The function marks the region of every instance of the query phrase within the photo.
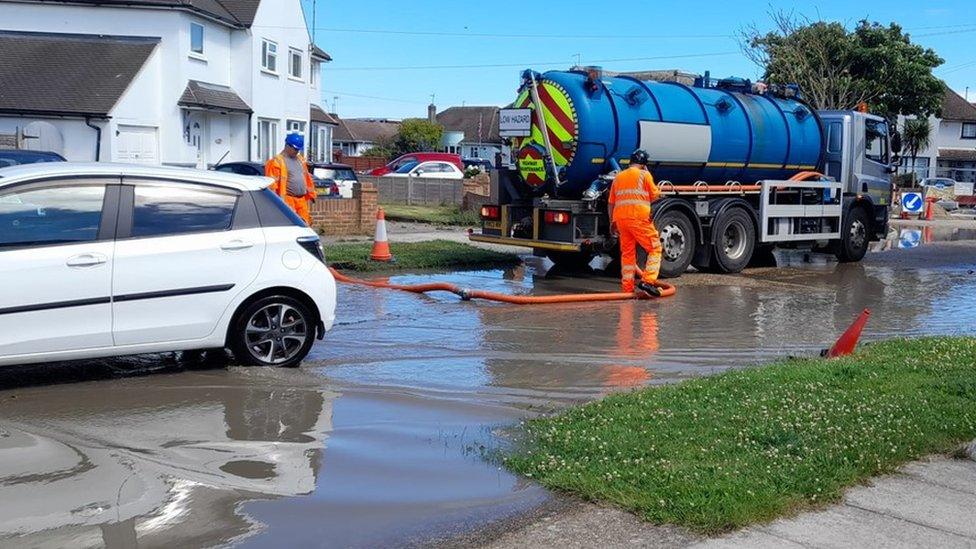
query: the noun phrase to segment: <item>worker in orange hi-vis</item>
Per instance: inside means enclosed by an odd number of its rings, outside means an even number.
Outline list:
[[[619,236],[621,256],[622,286],[623,292],[630,293],[635,292],[635,277],[637,270],[637,245],[647,251],[647,261],[642,271],[641,280],[636,284],[636,288],[651,296],[658,297],[662,294],[655,283],[659,275],[662,253],[662,248],[659,235],[651,219],[651,204],[661,195],[648,168],[649,156],[645,150],[637,150],[631,155],[630,166],[615,177],[609,195],[609,211],[612,233]]]
[[[301,152],[304,147],[304,139],[302,135],[297,133],[290,133],[286,138],[284,147],[281,153],[268,160],[265,166],[265,175],[274,179],[270,189],[281,197],[284,202],[311,227],[312,223],[309,203],[316,200],[316,192],[313,180]]]

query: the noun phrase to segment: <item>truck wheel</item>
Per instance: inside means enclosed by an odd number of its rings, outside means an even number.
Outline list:
[[[863,258],[867,251],[869,244],[869,232],[870,222],[864,208],[856,207],[851,209],[842,226],[841,239],[837,244],[836,256],[840,262],[858,262]]]
[[[687,215],[677,210],[668,210],[654,221],[662,242],[662,260],[660,274],[660,278],[673,278],[678,277],[686,271],[695,254],[696,242],[696,236],[693,224]]]
[[[713,235],[714,241],[712,266],[721,273],[737,273],[744,269],[752,258],[756,240],[756,231],[751,218],[747,212],[740,208],[730,208],[719,215],[716,219],[713,226]]]

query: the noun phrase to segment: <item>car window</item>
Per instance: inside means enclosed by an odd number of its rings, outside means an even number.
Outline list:
[[[94,241],[98,238],[106,186],[98,184],[73,184],[41,187],[29,187],[19,190],[15,189],[0,193],[0,248],[10,247]]]
[[[230,229],[239,194],[232,191],[192,185],[140,185],[135,187],[135,195],[131,236],[136,237],[147,237],[200,232],[216,232]]]
[[[223,172],[228,173],[238,173],[236,167],[232,165],[220,165],[215,168],[215,171]]]
[[[399,167],[395,172],[399,174],[406,174],[412,171],[419,164],[416,162],[410,162]]]

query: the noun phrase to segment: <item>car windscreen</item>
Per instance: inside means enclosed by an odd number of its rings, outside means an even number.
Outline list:
[[[352,169],[346,168],[319,168],[315,170],[315,175],[325,179],[331,179],[337,181],[353,181],[357,180],[355,173]]]
[[[55,155],[39,153],[34,153],[21,151],[10,153],[6,153],[0,152],[0,168],[28,164],[54,162],[61,162],[63,159]]]
[[[387,166],[392,170],[396,171],[408,164],[412,164],[416,165],[417,161],[416,157],[404,157],[406,158],[401,158],[394,161]]]
[[[419,163],[415,161],[403,165],[398,168],[394,173],[403,174],[407,174],[416,167]]]

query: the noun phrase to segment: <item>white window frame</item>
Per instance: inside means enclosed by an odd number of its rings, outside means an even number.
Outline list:
[[[969,139],[976,139],[976,123],[967,122],[963,122],[961,126],[961,131],[960,138],[968,140]],[[967,136],[967,129],[973,130]]]
[[[190,30],[189,39],[190,43],[189,54],[192,57],[202,59],[204,58],[206,50],[205,45],[205,34],[206,34],[204,25],[196,22],[190,22]],[[194,50],[193,37],[195,27],[200,29],[200,51]]]
[[[315,61],[310,61],[309,80],[310,85],[314,88],[317,84],[318,76],[317,74],[321,64]]]
[[[260,160],[265,161],[273,157],[277,154],[276,145],[279,140],[278,134],[279,126],[279,121],[275,119],[268,119],[258,118],[258,155]]]
[[[298,81],[304,81],[304,56],[303,51],[297,48],[289,47],[288,56],[288,75],[290,79]],[[295,63],[296,57],[298,62],[297,66],[298,70],[297,74],[292,70],[296,67]]]
[[[262,39],[261,52],[261,67],[262,71],[275,75],[278,75],[278,43],[268,39]],[[273,59],[273,67],[269,61]]]
[[[298,133],[304,136],[306,135],[306,129],[307,125],[305,121],[293,119],[288,119],[286,122],[286,131],[288,134],[293,133]]]

